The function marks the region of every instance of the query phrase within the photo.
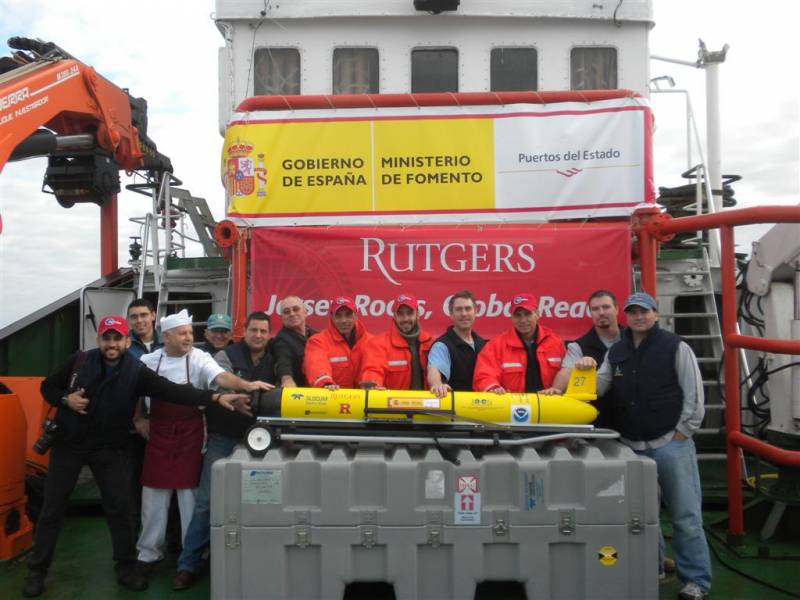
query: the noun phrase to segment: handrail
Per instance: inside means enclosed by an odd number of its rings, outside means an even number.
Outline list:
[[[582,102],[586,103],[619,98],[641,98],[640,94],[631,90],[616,89],[612,90],[500,92],[423,93],[373,94],[311,95],[290,95],[256,96],[246,98],[236,107],[236,112],[247,112],[277,110],[329,109],[403,107],[496,105],[511,104],[546,104],[562,102]]]
[[[739,449],[746,450],[779,466],[800,467],[800,451],[785,450],[741,432],[740,412],[739,353],[734,349],[745,348],[783,354],[800,354],[800,341],[759,338],[737,334],[736,266],[733,230],[734,226],[768,223],[800,223],[800,206],[762,206],[729,210],[722,212],[674,219],[651,208],[637,212],[634,221],[634,228],[639,238],[639,257],[643,289],[656,296],[656,259],[658,242],[670,239],[675,233],[719,228],[721,249],[722,326],[725,351],[723,360],[724,370],[726,441],[728,491],[729,535],[744,536],[743,503]]]

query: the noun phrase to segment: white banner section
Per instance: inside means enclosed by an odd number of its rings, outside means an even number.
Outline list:
[[[625,110],[597,111],[562,111],[495,119],[494,126],[495,208],[500,209],[522,209],[539,207],[556,209],[548,216],[556,217],[568,208],[596,211],[602,208],[612,209],[610,214],[629,214],[631,208],[647,200],[645,123],[641,112]]]

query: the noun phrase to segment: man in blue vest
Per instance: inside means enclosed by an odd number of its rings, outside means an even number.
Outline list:
[[[681,600],[702,600],[711,588],[711,571],[709,551],[702,524],[702,500],[697,460],[692,435],[700,427],[704,414],[702,379],[696,358],[691,348],[676,335],[659,328],[656,300],[648,294],[640,292],[630,295],[624,307],[629,326],[620,340],[611,347],[597,375],[597,392],[600,396],[608,391],[612,398],[614,428],[620,432],[622,441],[638,453],[649,456],[656,462],[661,497],[671,517],[673,528],[673,549],[678,575],[685,583],[677,598]],[[585,357],[575,364],[578,369],[597,365],[591,357]],[[663,554],[663,537],[660,541],[660,554]]]
[[[217,406],[208,406],[206,412],[207,440],[200,481],[197,491],[194,512],[183,542],[183,548],[178,561],[178,571],[172,582],[172,590],[179,591],[189,588],[203,568],[203,553],[209,542],[210,528],[210,491],[211,469],[215,461],[230,456],[236,446],[243,438],[254,418],[224,410],[217,410]],[[222,368],[247,381],[263,381],[271,384],[275,382],[275,368],[270,346],[271,325],[269,316],[263,312],[255,312],[246,317],[244,339],[230,345],[215,355],[215,359]]]
[[[448,307],[453,324],[434,342],[428,357],[427,381],[431,392],[441,398],[452,390],[461,391],[471,391],[476,358],[486,341],[473,330],[475,318],[475,298],[470,291],[464,290],[453,295],[449,300]]]

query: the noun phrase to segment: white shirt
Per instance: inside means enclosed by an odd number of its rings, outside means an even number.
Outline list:
[[[142,356],[141,361],[153,371],[175,383],[182,384],[187,383],[187,355],[189,360],[189,368],[190,384],[199,389],[211,389],[215,378],[225,371],[216,362],[211,355],[201,350],[194,348],[186,355],[179,357],[171,357],[166,355],[162,347],[153,352]]]

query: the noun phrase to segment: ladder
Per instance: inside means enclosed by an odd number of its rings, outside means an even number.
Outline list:
[[[193,196],[188,190],[177,188],[171,188],[171,195],[178,200],[177,209],[183,214],[188,216],[198,237],[197,241],[202,245],[206,257],[221,257],[221,252],[214,240],[214,230],[216,223],[205,199]]]
[[[187,190],[172,187],[172,183],[181,183],[167,172],[160,180],[151,180],[145,183],[126,186],[137,193],[148,193],[152,198],[151,211],[144,216],[129,219],[142,227],[142,248],[139,262],[131,262],[138,272],[137,297],[142,297],[147,276],[152,275],[154,288],[158,293],[156,311],[157,321],[171,312],[168,308],[178,305],[205,304],[216,301],[214,297],[194,300],[190,299],[175,300],[170,297],[171,289],[176,285],[183,289],[192,288],[204,289],[210,287],[207,273],[193,278],[192,274],[181,273],[179,278],[175,269],[170,269],[170,259],[185,258],[187,241],[200,242],[206,257],[220,257],[220,252],[213,239],[213,231],[216,224],[205,200],[194,196]],[[191,238],[187,232],[186,221],[187,216],[195,230],[198,238]]]

